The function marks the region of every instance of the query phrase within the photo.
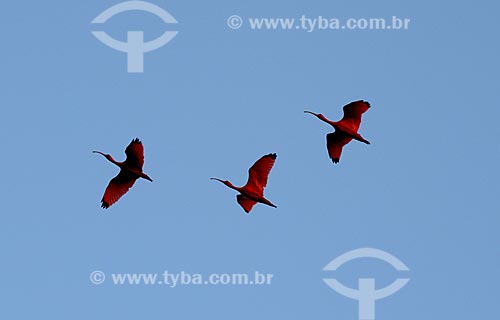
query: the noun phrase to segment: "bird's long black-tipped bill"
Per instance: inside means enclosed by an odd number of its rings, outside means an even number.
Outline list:
[[[102,152],[98,151],[91,151],[94,153],[99,154],[105,157],[106,157],[106,154]]]

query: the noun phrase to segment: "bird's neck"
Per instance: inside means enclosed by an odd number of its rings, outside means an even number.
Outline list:
[[[323,114],[319,114],[317,117],[322,121],[326,122],[327,123],[336,128],[337,124],[337,122],[333,121],[330,120],[326,118]]]
[[[231,182],[227,181],[224,181],[224,184],[228,187],[237,191],[240,191],[241,188],[234,186]]]
[[[115,160],[112,156],[108,155],[107,157],[106,155],[107,160],[108,160],[119,167],[122,168],[123,162],[119,162]]]

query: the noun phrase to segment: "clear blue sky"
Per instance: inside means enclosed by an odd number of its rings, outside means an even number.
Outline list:
[[[2,180],[0,226],[0,319],[357,319],[357,303],[339,295],[324,284],[322,268],[339,254],[361,247],[375,247],[394,254],[410,268],[410,283],[394,296],[376,302],[377,319],[493,319],[498,317],[500,248],[499,209],[500,112],[498,19],[499,5],[490,1],[251,1],[151,1],[167,10],[180,22],[174,27],[147,13],[122,13],[101,27],[113,37],[124,40],[127,30],[144,30],[147,39],[155,38],[169,28],[180,32],[168,45],[145,55],[145,73],[127,74],[125,54],[106,47],[91,35],[91,19],[118,1],[53,1],[11,1],[3,3],[0,18],[2,28],[0,118]],[[412,18],[408,31],[274,31],[230,30],[225,23],[228,16],[235,14],[246,17],[387,17],[396,16]],[[88,276],[94,269],[110,273],[192,272],[197,273],[265,272],[274,274],[273,285],[260,287],[228,286],[181,287],[93,285]],[[107,182],[119,171],[91,150],[106,151],[122,161],[125,147],[136,136],[145,143],[145,170],[155,182],[140,181],[115,205],[105,212],[99,202]],[[331,128],[303,112],[306,108],[336,119],[342,116],[341,106],[355,99],[369,100],[373,107],[366,113],[359,132],[373,144],[350,143],[344,150],[340,164],[333,166],[326,154],[325,135]],[[244,185],[248,168],[259,156],[273,151],[279,155],[265,193],[278,209],[257,205],[249,216],[237,205],[234,192],[208,178],[216,176]],[[400,275],[384,262],[358,260],[338,271],[337,277],[352,288],[360,276],[375,277],[381,287]]]

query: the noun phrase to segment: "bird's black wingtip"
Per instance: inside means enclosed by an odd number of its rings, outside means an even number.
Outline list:
[[[368,109],[369,107],[370,109],[371,105],[368,101],[362,100],[356,100],[358,101],[354,101],[354,103],[364,103]]]
[[[274,160],[277,158],[277,154],[275,153],[271,153],[266,155],[263,157],[268,157]]]
[[[109,204],[108,203],[103,201],[101,205],[101,208],[106,209],[110,208],[109,207]]]
[[[131,143],[141,143],[141,142],[138,138],[134,138],[136,139],[133,139]]]
[[[334,164],[339,163],[339,158],[332,158],[332,161]]]

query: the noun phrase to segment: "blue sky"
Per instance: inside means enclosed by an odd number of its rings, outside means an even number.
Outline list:
[[[378,248],[396,256],[410,268],[408,285],[396,294],[376,303],[376,319],[453,319],[496,318],[500,284],[498,216],[499,173],[498,78],[498,5],[491,2],[311,1],[151,1],[171,13],[180,23],[167,26],[153,15],[139,12],[121,13],[100,27],[117,39],[125,39],[127,30],[144,30],[148,41],[170,28],[180,32],[168,45],[145,55],[145,73],[126,73],[126,55],[105,46],[92,36],[91,19],[119,1],[17,1],[4,4],[0,16],[3,31],[0,132],[3,138],[0,230],[2,319],[49,319],[196,319],[200,318],[237,319],[357,319],[357,303],[338,294],[323,283],[325,265],[344,252],[362,247]],[[346,31],[254,31],[246,25],[236,31],[227,27],[226,18],[234,14],[248,17],[410,17],[409,31],[350,30]],[[163,272],[220,273],[262,272],[275,274],[271,286],[120,286],[107,282],[93,286],[88,275],[95,270],[111,273],[159,273]],[[146,158],[144,169],[155,182],[138,181],[131,191],[107,211],[101,210],[99,201],[109,180],[119,170],[91,150],[102,150],[122,161],[126,145],[136,136],[144,142]],[[302,111],[310,109],[335,120],[342,116],[342,105],[357,99],[369,100],[373,107],[366,113],[359,132],[373,143],[369,146],[354,141],[345,148],[339,165],[333,166],[326,154],[325,137],[331,128]],[[245,184],[248,167],[263,154],[274,152],[279,154],[265,193],[278,209],[257,205],[249,216],[237,205],[234,192],[208,178],[214,176],[231,180],[236,185]],[[342,267],[334,276],[354,288],[359,277],[374,277],[381,288],[401,275],[381,261],[360,259]]]

